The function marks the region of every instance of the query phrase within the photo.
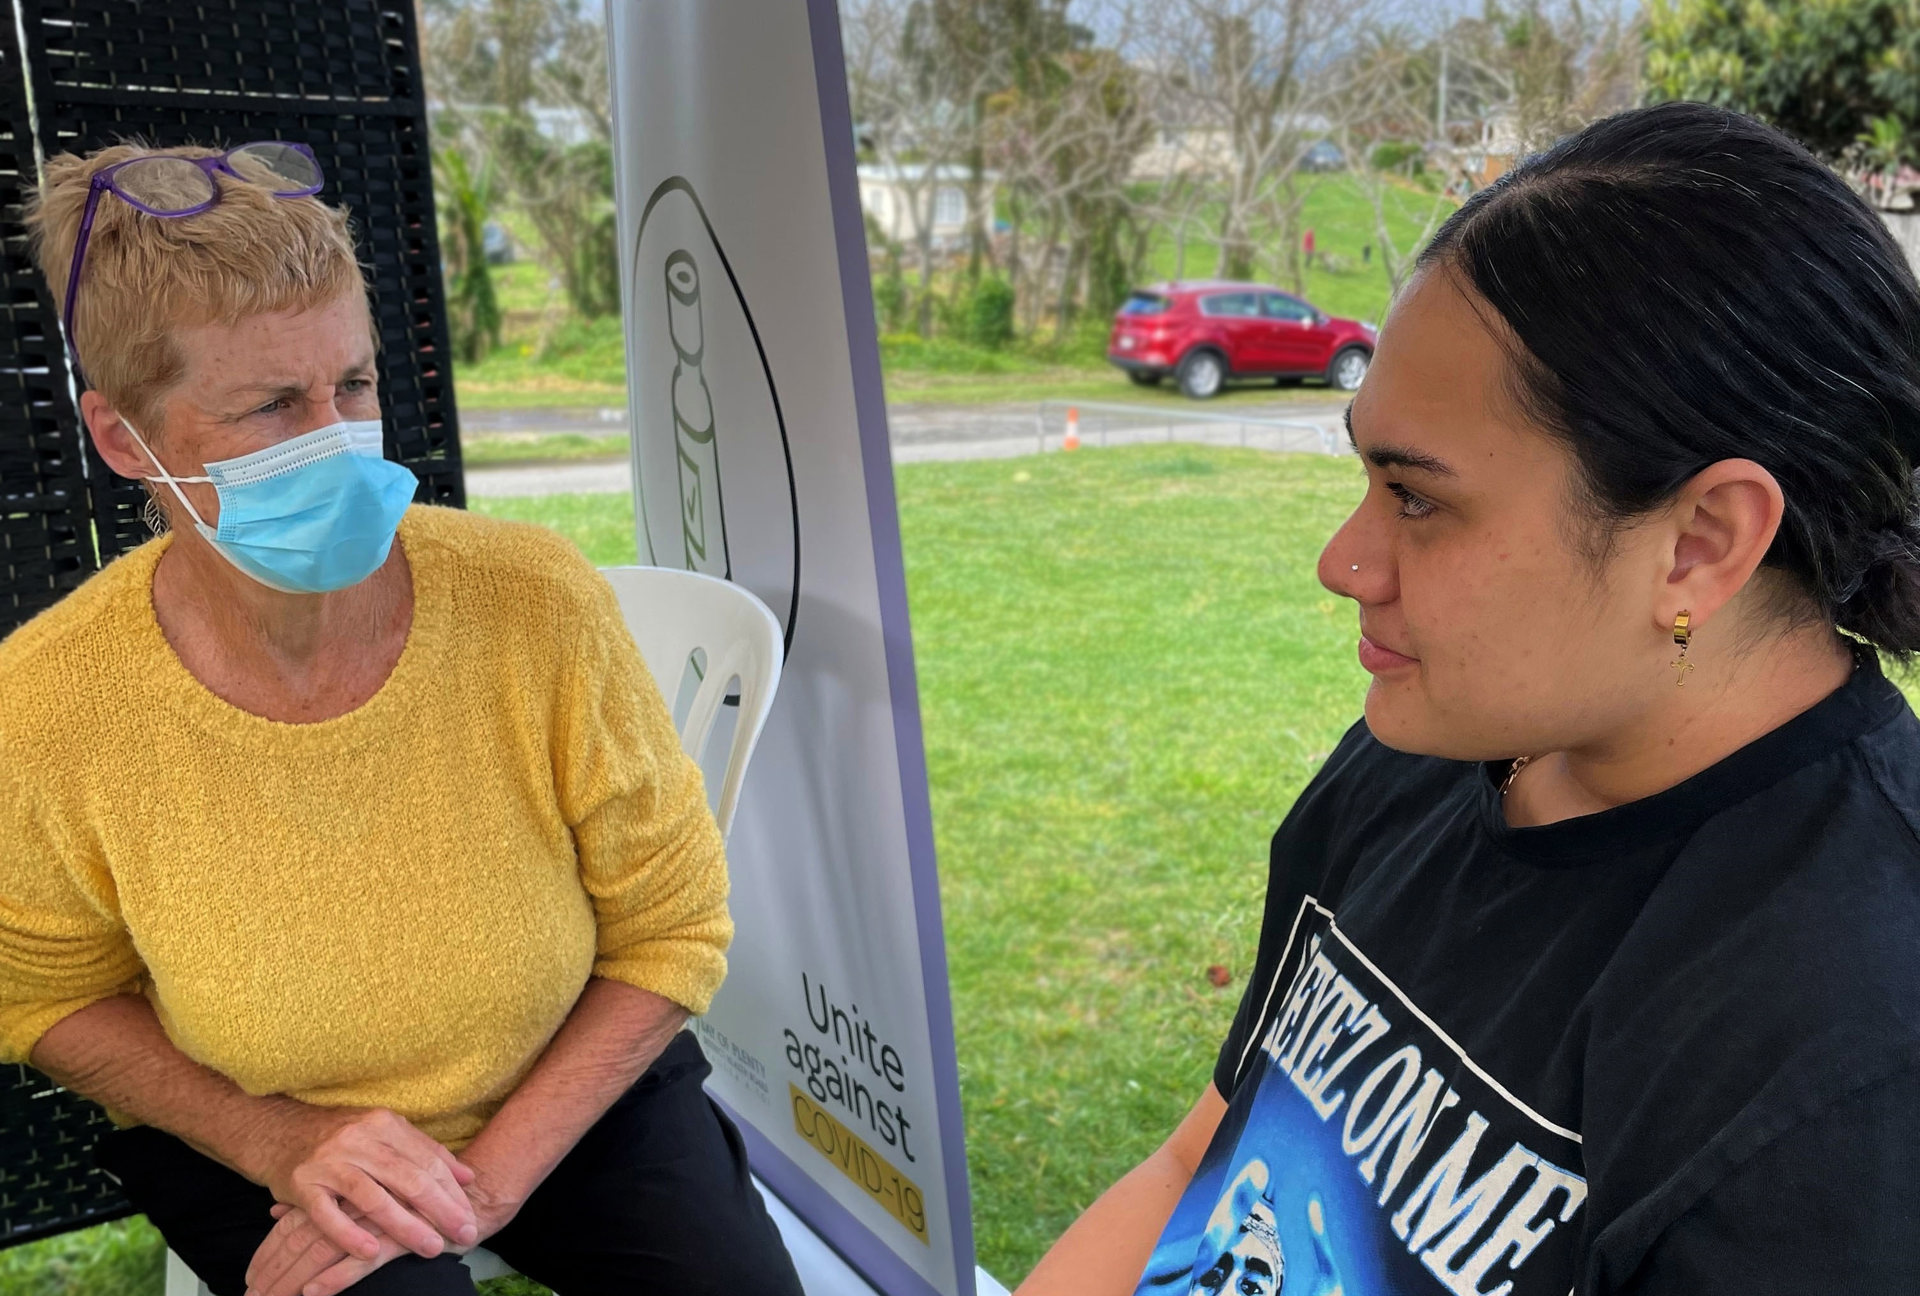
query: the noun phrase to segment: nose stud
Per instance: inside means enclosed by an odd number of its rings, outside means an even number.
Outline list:
[[[1357,572],[1361,569],[1358,564],[1354,564],[1351,568],[1352,572]]]

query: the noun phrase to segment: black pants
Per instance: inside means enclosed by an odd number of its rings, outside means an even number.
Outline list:
[[[756,1296],[802,1296],[799,1282],[776,1228],[751,1182],[739,1133],[700,1088],[710,1069],[693,1036],[684,1032],[583,1137],[506,1227],[483,1244],[516,1269],[565,1296],[635,1296],[639,1293],[752,1293]],[[171,1247],[218,1296],[243,1296],[248,1263],[273,1226],[270,1192],[159,1130],[139,1126],[107,1136],[96,1152],[99,1165],[119,1178],[130,1201],[147,1215]],[[346,1296],[473,1296],[474,1286],[458,1258],[403,1255],[348,1289]]]

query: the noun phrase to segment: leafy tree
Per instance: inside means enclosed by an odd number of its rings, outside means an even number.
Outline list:
[[[440,208],[443,253],[448,277],[447,309],[456,361],[474,364],[499,345],[502,319],[485,253],[483,228],[494,199],[494,167],[482,163],[477,178],[466,157],[456,148],[441,148],[434,153],[435,189]]]
[[[1646,17],[1648,95],[1654,100],[1691,99],[1721,104],[1766,119],[1829,159],[1877,166],[1920,161],[1920,0],[1649,0]]]
[[[503,196],[526,215],[576,314],[590,319],[619,311],[619,282],[611,142],[611,109],[604,28],[583,0],[425,0],[430,89],[437,103],[434,130],[497,166]],[[587,138],[569,143],[542,129],[536,110],[571,110]]]
[[[1088,45],[1092,33],[1067,19],[1068,0],[910,0],[905,13],[902,55],[914,70],[922,95],[949,102],[968,116],[963,160],[968,172],[969,244],[968,281],[978,282],[984,260],[989,259],[988,216],[983,199],[991,99],[1010,89],[1031,95],[1049,75],[1053,56]]]

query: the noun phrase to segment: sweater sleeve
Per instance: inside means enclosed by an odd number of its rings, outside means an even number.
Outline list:
[[[684,753],[665,703],[628,631],[610,586],[589,569],[581,574],[588,587],[563,688],[554,760],[561,807],[574,839],[584,885],[594,905],[599,938],[593,973],[657,993],[696,1013],[704,1013],[725,975],[732,925],[727,908],[728,878],[722,842],[697,765]]]
[[[67,1016],[98,1000],[139,990],[145,973],[115,906],[113,884],[103,865],[63,847],[49,811],[32,793],[11,754],[0,752],[0,1063],[25,1063],[44,1033]]]

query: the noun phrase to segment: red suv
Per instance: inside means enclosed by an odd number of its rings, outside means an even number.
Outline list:
[[[1223,282],[1163,284],[1135,291],[1117,313],[1108,347],[1108,359],[1138,384],[1152,386],[1171,373],[1189,398],[1206,399],[1216,395],[1229,378],[1253,377],[1276,378],[1320,377],[1339,390],[1356,390],[1369,367],[1377,332],[1371,323],[1331,317],[1297,297],[1265,285]]]

